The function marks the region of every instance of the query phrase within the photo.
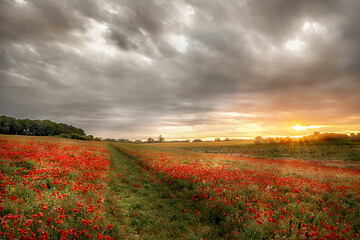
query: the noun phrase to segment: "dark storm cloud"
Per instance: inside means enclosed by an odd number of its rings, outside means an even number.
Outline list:
[[[44,41],[65,40],[72,30],[83,27],[83,23],[79,17],[61,1],[37,1],[29,2],[20,6],[14,1],[5,0],[1,2],[0,17],[1,22],[0,29],[0,39],[15,41],[23,41],[28,42],[33,40],[38,41]]]
[[[116,137],[146,137],[152,134],[158,134],[162,127],[211,126],[230,122],[247,125],[257,122],[261,125],[272,124],[283,112],[306,111],[317,120],[335,124],[339,122],[351,122],[359,117],[360,97],[357,93],[360,88],[360,28],[360,4],[356,1],[295,1],[282,0],[262,1],[258,0],[246,1],[172,1],[122,0],[94,1],[2,0],[0,6],[0,113],[17,117],[38,118],[67,122],[86,129],[88,133]],[[238,112],[240,117],[222,117],[221,112]],[[296,46],[285,47],[290,41],[298,41]],[[304,29],[306,21],[308,30]]]

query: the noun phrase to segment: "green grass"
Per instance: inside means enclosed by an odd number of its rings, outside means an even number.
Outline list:
[[[209,238],[213,239],[220,238],[221,233],[217,232],[219,229],[214,230],[214,225],[203,221],[195,214],[195,210],[191,202],[187,202],[178,197],[181,192],[186,190],[186,185],[177,184],[176,186],[165,186],[165,184],[160,184],[154,179],[150,182],[150,177],[155,178],[149,172],[139,165],[137,161],[125,155],[112,146],[108,146],[111,157],[112,171],[109,184],[110,190],[107,199],[108,205],[114,207],[114,211],[121,213],[111,217],[114,222],[114,226],[123,226],[117,229],[117,230],[122,239],[136,239],[139,237],[142,239],[200,239]],[[184,212],[185,208],[189,212]]]

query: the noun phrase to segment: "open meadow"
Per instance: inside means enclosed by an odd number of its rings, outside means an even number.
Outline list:
[[[0,0],[0,240],[70,239],[143,240],[220,240],[224,239],[255,240],[261,239],[292,240],[360,239],[360,0],[332,1],[268,0],[172,0]]]
[[[301,160],[320,161],[321,164],[337,164],[338,161],[342,167],[348,165],[352,167],[358,167],[360,160],[360,142],[353,142],[349,140],[337,140],[335,141],[324,141],[301,143],[296,142],[284,144],[278,143],[270,143],[272,144],[265,143],[256,145],[253,141],[243,142],[224,142],[224,144],[212,142],[214,144],[208,143],[201,144],[189,143],[188,145],[182,144],[175,146],[176,145],[170,146],[181,149],[207,153],[214,153],[245,157],[249,157],[270,159]],[[165,148],[168,145],[164,145]]]
[[[354,160],[352,165],[347,165],[348,161],[328,162],[296,159],[273,159],[257,158],[224,152],[223,146],[215,153],[208,153],[212,149],[218,149],[218,144],[212,148],[207,145],[203,152],[199,150],[197,145],[189,150],[183,146],[154,144],[126,144],[72,140],[50,137],[33,137],[0,135],[0,222],[0,238],[12,239],[277,239],[354,239],[360,236],[360,172]],[[247,149],[252,149],[256,145],[247,145]]]

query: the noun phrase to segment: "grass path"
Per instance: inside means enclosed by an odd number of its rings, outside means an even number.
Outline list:
[[[176,197],[176,192],[168,186],[160,185],[152,175],[150,175],[149,171],[142,168],[132,159],[125,155],[109,144],[109,150],[111,157],[111,165],[110,182],[108,183],[109,193],[106,200],[109,208],[113,208],[111,218],[114,223],[113,236],[121,237],[121,239],[203,239],[209,236],[213,236],[211,232],[212,227],[200,221],[194,213],[184,212],[184,209],[191,209],[191,206],[186,206],[187,203]]]

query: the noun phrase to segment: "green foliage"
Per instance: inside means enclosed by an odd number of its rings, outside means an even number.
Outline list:
[[[91,137],[85,135],[81,135],[76,133],[63,133],[59,135],[60,137],[65,138],[71,139],[82,140],[89,140],[89,141],[93,140],[93,138],[90,134]]]
[[[95,140],[94,139],[93,135],[88,135],[87,137],[86,135],[86,140],[91,141]]]
[[[45,136],[51,136],[60,135],[66,138],[86,140],[94,140],[94,137],[92,135],[86,136],[84,130],[73,126],[62,123],[56,123],[49,120],[40,120],[20,119],[16,119],[12,117],[4,116],[0,116],[0,134],[22,135]]]
[[[18,134],[21,130],[21,126],[18,121],[14,118],[5,116],[0,116],[0,133],[5,134]]]

